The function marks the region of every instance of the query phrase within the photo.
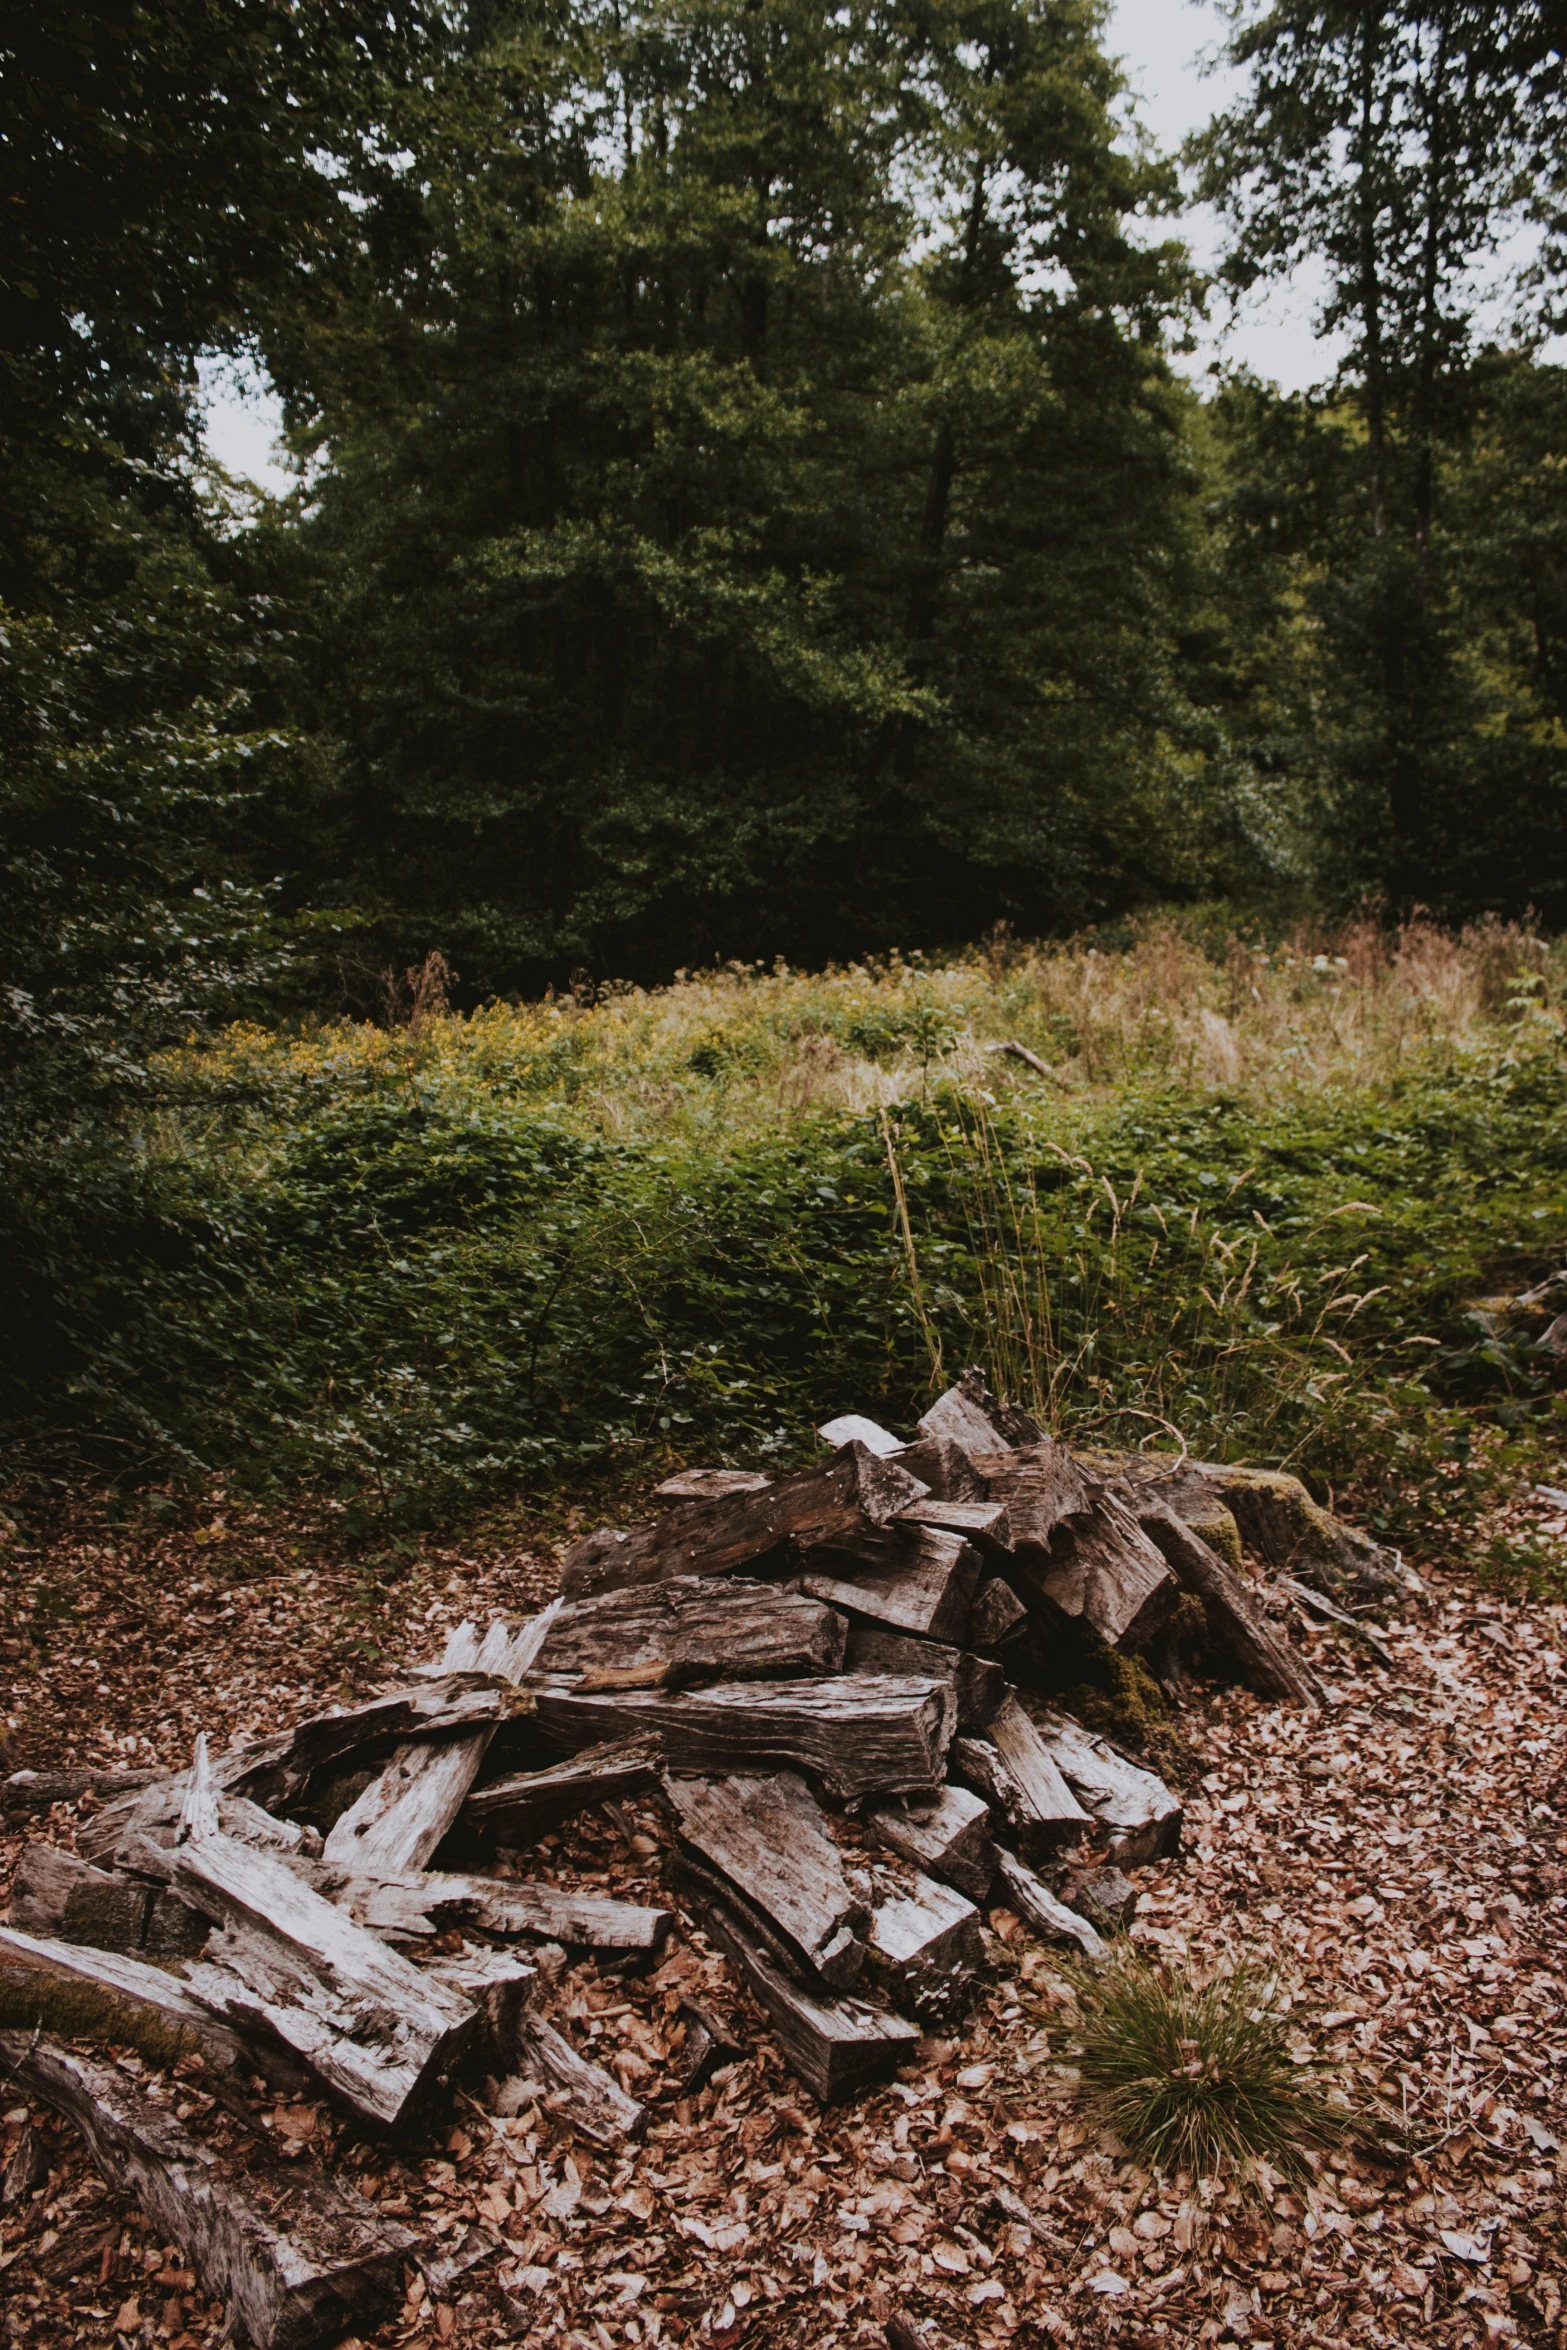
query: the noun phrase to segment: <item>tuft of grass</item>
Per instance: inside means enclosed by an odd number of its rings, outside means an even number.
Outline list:
[[[1257,1962],[1244,1962],[1231,1973],[1200,1982],[1122,1943],[1099,1968],[1069,1970],[1080,2016],[1073,2051],[1084,2095],[1095,2115],[1147,2169],[1209,2177],[1262,2160],[1283,2176],[1300,2176],[1310,2153],[1337,2145],[1361,2125],[1342,2095],[1335,2069],[1320,2057],[1297,2058],[1291,2046],[1300,2022],[1282,2002],[1276,1977]]]

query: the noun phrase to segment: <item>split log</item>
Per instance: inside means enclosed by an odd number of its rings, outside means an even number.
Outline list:
[[[993,1577],[980,1585],[971,1611],[967,1634],[968,1641],[975,1648],[995,1648],[1026,1623],[1028,1611],[1007,1582],[999,1577]]]
[[[1035,1726],[1014,1695],[1009,1695],[997,1712],[984,1739],[959,1738],[953,1742],[953,1767],[991,1803],[1012,1829],[1025,1853],[1032,1856],[1052,1851],[1092,1826],[1090,1814],[1078,1801]]]
[[[1318,1707],[1322,1701],[1321,1687],[1308,1666],[1269,1629],[1252,1604],[1240,1580],[1209,1545],[1168,1506],[1144,1504],[1139,1513],[1139,1523],[1164,1556],[1184,1588],[1200,1598],[1211,1634],[1231,1651],[1248,1685],[1259,1693]]]
[[[900,1526],[922,1526],[957,1534],[983,1548],[1007,1554],[1014,1547],[1006,1503],[992,1498],[975,1501],[944,1500],[931,1496],[900,1513],[895,1523]]]
[[[817,1600],[896,1629],[954,1643],[963,1638],[981,1570],[980,1555],[961,1535],[930,1528],[902,1526],[872,1530],[872,1539],[853,1549],[814,1542],[804,1550],[801,1589]]]
[[[863,1443],[869,1451],[881,1458],[900,1453],[904,1450],[903,1440],[863,1415],[851,1413],[838,1417],[819,1427],[816,1432],[821,1440],[835,1450],[852,1441]]]
[[[564,1604],[541,1647],[536,1664],[537,1675],[591,1689],[680,1686],[717,1675],[730,1680],[828,1674],[838,1670],[843,1653],[843,1627],[830,1608],[805,1594],[751,1581],[677,1577],[649,1587],[631,1587]]]
[[[947,1785],[927,1795],[907,1795],[871,1809],[866,1816],[870,1825],[889,1848],[979,1902],[987,1897],[997,1864],[996,1846],[990,1832],[990,1814],[987,1805],[967,1788]]]
[[[960,1382],[936,1400],[917,1423],[922,1438],[948,1438],[969,1453],[997,1453],[1006,1449],[1006,1440],[999,1429],[972,1398]]]
[[[278,2163],[253,2146],[242,2160],[221,2156],[197,2140],[119,2067],[16,2032],[0,2035],[7,2070],[22,2087],[44,2099],[77,2125],[110,2188],[135,2194],[161,2239],[179,2244],[205,2293],[229,2304],[230,2331],[245,2336],[256,2350],[306,2350],[309,2344],[376,2329],[401,2297],[403,2266],[415,2247],[415,2235],[307,2162]]]
[[[867,1957],[863,1936],[870,1914],[845,1881],[840,1854],[820,1809],[804,1782],[790,1772],[766,1778],[668,1779],[665,1788],[682,1844],[704,1860],[780,1933],[799,1958],[833,1989],[846,1989],[858,1979]]]
[[[495,1725],[519,1708],[518,1692],[491,1676],[460,1672],[392,1690],[362,1705],[309,1719],[290,1732],[283,1761],[301,1777],[386,1742],[470,1734]]]
[[[1072,1907],[1088,1918],[1103,1934],[1129,1928],[1136,1914],[1138,1895],[1135,1886],[1119,1869],[1112,1866],[1102,1866],[1074,1873],[1063,1888],[1063,1895]]]
[[[1073,1945],[1086,1957],[1096,1959],[1105,1955],[1106,1944],[1091,1922],[1061,1902],[1023,1861],[1003,1850],[999,1853],[995,1897],[1013,1909],[1034,1932],[1048,1942]]]
[[[337,1821],[326,1840],[323,1855],[327,1865],[365,1875],[422,1870],[454,1824],[475,1778],[493,1731],[489,1728],[441,1740],[417,1740],[404,1746]]]
[[[107,1868],[128,1868],[161,1877],[167,1875],[167,1854],[175,1843],[190,1791],[190,1772],[163,1774],[148,1787],[117,1800],[77,1829],[76,1843],[79,1854]],[[223,1757],[209,1771],[219,1830],[236,1842],[288,1856],[308,1857],[320,1852],[320,1838],[314,1829],[277,1817],[246,1797],[223,1791],[221,1777]]]
[[[953,1725],[952,1693],[941,1680],[895,1676],[866,1676],[720,1686],[698,1692],[585,1692],[543,1686],[536,1694],[536,1723],[547,1742],[567,1751],[652,1730],[662,1735],[672,1770],[703,1775],[752,1771],[761,1766],[796,1768],[821,1781],[838,1801],[936,1784],[940,1780]]]
[[[928,1486],[933,1499],[962,1502],[982,1502],[992,1497],[989,1485],[960,1443],[948,1436],[927,1436],[900,1451],[896,1457],[901,1468]]]
[[[824,2104],[854,2093],[865,2081],[885,2074],[912,2055],[921,2035],[914,2024],[849,1997],[827,2001],[812,1994],[783,1971],[724,1904],[715,1900],[704,1907],[704,1923],[714,1943],[735,1962],[766,2015],[791,2067]]]
[[[526,2009],[521,2019],[518,2044],[519,2060],[525,2069],[542,2077],[547,2086],[545,2107],[601,2149],[614,2150],[645,2135],[647,2119],[644,2107],[629,2096],[610,2074],[581,2055],[553,2025]]]
[[[361,1878],[322,1873],[318,1887],[357,1924],[392,1939],[422,1939],[458,1926],[501,1935],[527,1934],[546,1941],[609,1950],[651,1952],[661,1947],[673,1923],[670,1911],[508,1878],[452,1873],[418,1873],[401,1877]]]
[[[145,1953],[159,1957],[194,1956],[206,1941],[209,1922],[170,1895],[163,1887],[142,1879],[102,1870],[77,1856],[54,1847],[36,1844],[25,1847],[14,1874],[6,1922],[25,1933],[127,1954]]]
[[[1014,1553],[1021,1558],[1048,1559],[1057,1528],[1091,1511],[1101,1482],[1087,1473],[1067,1446],[1047,1437],[1024,1448],[975,1452],[970,1463],[991,1497],[1006,1501],[1008,1528]]]
[[[89,2038],[137,2048],[153,2063],[167,2069],[183,2055],[198,2054],[224,2073],[241,2067],[246,2053],[239,2036],[214,2019],[175,1977],[145,1960],[0,1928],[0,2020],[9,2025],[53,2031],[72,2039]]]
[[[1154,1774],[1128,1760],[1105,1741],[1066,1716],[1049,1716],[1038,1724],[1036,1733],[1079,1802],[1111,1833],[1107,1859],[1115,1866],[1137,1866],[1177,1852],[1184,1813],[1179,1798]]]
[[[20,1769],[0,1783],[0,1811],[17,1818],[49,1811],[56,1803],[72,1805],[89,1795],[106,1802],[139,1792],[167,1775],[159,1769],[142,1769],[79,1769],[43,1772]]]
[[[626,1533],[608,1528],[578,1541],[566,1551],[562,1572],[563,1590],[572,1598],[676,1577],[727,1575],[793,1542],[809,1542],[856,1534],[866,1524],[881,1525],[922,1496],[923,1487],[894,1461],[880,1459],[862,1444],[850,1442],[826,1464],[749,1494],[678,1503],[661,1517]]]
[[[641,1794],[658,1783],[665,1759],[662,1740],[653,1734],[592,1746],[550,1768],[511,1775],[472,1791],[461,1814],[465,1823],[476,1830],[491,1831],[509,1848],[533,1843],[576,1812],[608,1800],[623,1801]]]
[[[904,1888],[882,1880],[870,1927],[870,1964],[903,2008],[925,2024],[945,2023],[970,2006],[984,1961],[979,1912],[974,1903],[948,1885],[916,1871],[913,1886]]]
[[[172,1857],[174,1890],[218,1923],[205,1961],[192,1967],[187,1978],[191,1993],[214,2012],[244,2028],[264,2028],[290,2049],[357,2113],[370,2122],[394,2125],[454,2061],[476,2025],[472,2004],[433,1981],[273,1857],[235,1844],[225,1837],[202,1836],[178,1847]]]
[[[949,1645],[896,1631],[880,1624],[850,1620],[844,1669],[856,1673],[941,1678],[950,1685],[954,1698],[956,1728],[961,1733],[983,1732],[1005,1694],[1006,1682],[1001,1665]]]
[[[1048,1559],[1017,1566],[1033,1595],[1066,1624],[1086,1627],[1112,1649],[1136,1649],[1147,1645],[1168,1620],[1181,1589],[1166,1560],[1122,1502],[1107,1491],[1098,1497],[1089,1514],[1058,1527]]]
[[[697,1498],[714,1499],[764,1490],[772,1480],[762,1474],[723,1468],[693,1467],[671,1476],[654,1489],[655,1497],[675,1499]]]
[[[538,1988],[538,1969],[510,1952],[487,1948],[466,1949],[459,1955],[444,1956],[427,1963],[425,1971],[473,2004],[480,2022],[471,2054],[492,2074],[500,2077],[512,2071],[518,2061],[519,2039],[525,2007]]]
[[[1408,1573],[1397,1556],[1316,1503],[1300,1480],[1284,1472],[1150,1454],[1104,1456],[1103,1467],[1136,1494],[1137,1503],[1162,1501],[1215,1548],[1223,1548],[1207,1525],[1226,1512],[1234,1521],[1245,1544],[1277,1572],[1292,1573],[1342,1599],[1347,1590],[1373,1596],[1408,1585]]]

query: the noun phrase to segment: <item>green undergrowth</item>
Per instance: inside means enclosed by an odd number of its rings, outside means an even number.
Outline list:
[[[3,1273],[19,1319],[7,1361],[6,1411],[17,1439],[90,1448],[127,1478],[215,1471],[260,1491],[308,1488],[337,1497],[367,1543],[502,1499],[691,1459],[769,1465],[809,1458],[815,1422],[853,1408],[907,1430],[936,1386],[971,1362],[1081,1443],[1170,1448],[1291,1468],[1423,1558],[1438,1554],[1498,1489],[1532,1474],[1562,1480],[1567,1419],[1537,1328],[1474,1302],[1517,1294],[1567,1260],[1567,1058],[1557,1017],[1530,1003],[1381,1058],[1229,1084],[1162,1065],[1073,1086],[998,1086],[963,1029],[879,1098],[695,1128],[685,1112],[627,1128],[497,1075],[494,1023],[454,1021],[420,1050],[358,1030],[269,1047],[256,1033],[169,1063],[154,1110],[112,1150],[86,1126],[8,1203]],[[702,1033],[723,1065],[721,1002],[704,1005]],[[742,1044],[756,1008],[738,988],[734,1026]],[[669,1043],[649,1008],[637,1014],[661,1054]]]

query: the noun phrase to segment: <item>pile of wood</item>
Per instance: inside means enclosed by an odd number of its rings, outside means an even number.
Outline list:
[[[374,2324],[414,2246],[407,2230],[308,2164],[228,2170],[125,2068],[60,2044],[92,2040],[197,2070],[211,2091],[251,2068],[294,2095],[326,2093],[364,2125],[392,2132],[458,2086],[503,2116],[536,2099],[602,2146],[641,2134],[644,2110],[546,2020],[534,1996],[564,1949],[656,1954],[673,1923],[670,1910],[564,1890],[538,1874],[539,1841],[584,1806],[655,1800],[672,1827],[671,1888],[734,1965],[799,2076],[822,2099],[840,2098],[909,2055],[924,2026],[960,2016],[982,1972],[981,1907],[992,1900],[1089,1961],[1136,1904],[1127,1872],[1177,1848],[1182,1805],[1162,1780],[1042,1698],[1065,1656],[1131,1650],[1168,1673],[1196,1624],[1259,1692],[1310,1704],[1313,1678],[1238,1571],[1241,1538],[1304,1591],[1373,1584],[1386,1565],[1288,1481],[1175,1461],[1075,1455],[969,1375],[930,1409],[910,1444],[855,1416],[826,1426],[823,1464],[781,1479],[692,1468],[659,1488],[659,1515],[582,1538],[565,1555],[562,1596],[528,1621],[461,1626],[440,1658],[380,1696],[211,1759],[202,1740],[188,1771],[91,1782],[102,1801],[67,1850],[28,1846],[0,1938],[4,2060],[15,2077],[77,2120],[107,2176],[137,2193],[261,2350]],[[690,2081],[738,2052],[734,2019],[692,2012]],[[88,1788],[18,1774],[7,1804],[38,1809]]]

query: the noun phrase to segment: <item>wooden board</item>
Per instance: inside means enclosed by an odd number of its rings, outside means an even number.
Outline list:
[[[356,2331],[369,2335],[391,2314],[401,2296],[403,2267],[416,2245],[414,2234],[305,2160],[281,2164],[255,2145],[240,2159],[222,2157],[193,2137],[169,2110],[116,2065],[9,2031],[0,2037],[8,2078],[54,2106],[79,2128],[101,2173],[114,2191],[133,2194],[154,2224],[156,2240],[177,2242],[205,2293],[228,2304],[230,2329],[260,2350],[297,2350]]]
[[[565,1751],[654,1730],[662,1736],[673,1771],[706,1775],[770,1766],[801,1769],[841,1801],[939,1783],[953,1726],[951,1690],[942,1681],[902,1676],[864,1676],[722,1686],[698,1692],[584,1692],[542,1686],[536,1694],[536,1721],[545,1740]]]
[[[781,1934],[800,1959],[834,1989],[847,1989],[858,1979],[867,1957],[863,1935],[870,1914],[844,1878],[840,1853],[818,1804],[803,1781],[792,1772],[763,1777],[734,1776],[723,1779],[667,1779],[665,1789],[682,1843],[717,1870]]]
[[[824,1465],[752,1493],[678,1503],[659,1518],[624,1533],[611,1528],[583,1538],[566,1550],[562,1571],[563,1590],[570,1597],[661,1581],[670,1577],[727,1575],[793,1542],[816,1541],[884,1523],[923,1494],[924,1488],[892,1460],[880,1460],[862,1444],[850,1443]]]
[[[962,1738],[953,1741],[953,1768],[1005,1819],[1026,1854],[1038,1857],[1073,1841],[1094,1823],[1069,1786],[1014,1696],[998,1712],[986,1739]]]
[[[857,1673],[924,1676],[944,1678],[954,1693],[957,1731],[965,1733],[983,1732],[1006,1691],[1005,1675],[1000,1665],[949,1645],[903,1633],[873,1622],[850,1619],[845,1654],[845,1669]]]
[[[880,1883],[870,1926],[869,1949],[872,1971],[885,1982],[899,2007],[928,2026],[944,2023],[962,2014],[972,2002],[984,1962],[979,1913],[973,1902],[949,1885],[916,1871],[911,1884]]]
[[[748,1580],[677,1577],[646,1587],[631,1587],[564,1604],[541,1647],[535,1668],[539,1676],[588,1688],[675,1687],[718,1676],[729,1680],[827,1674],[837,1671],[843,1656],[843,1626],[830,1608],[806,1594]]]
[[[997,1851],[990,1829],[990,1807],[979,1797],[964,1787],[946,1785],[928,1795],[908,1795],[871,1808],[866,1815],[869,1825],[890,1849],[944,1880],[978,1903],[986,1898],[996,1869]]]
[[[607,1800],[626,1801],[657,1785],[666,1759],[662,1740],[655,1733],[590,1747],[547,1769],[513,1774],[472,1790],[464,1806],[462,1818],[473,1829],[493,1833],[507,1848],[525,1847],[578,1811]]]
[[[320,1889],[358,1924],[393,1939],[422,1939],[458,1925],[500,1935],[527,1935],[564,1944],[620,1951],[657,1951],[667,1937],[673,1920],[670,1911],[544,1884],[494,1876],[427,1872],[376,1879],[321,1874]]]
[[[733,1961],[766,2014],[789,2064],[823,2103],[840,2100],[912,2056],[921,2036],[916,2025],[853,1998],[822,1999],[789,1977],[744,1928],[733,1911],[716,1900],[705,1907],[704,1922],[711,1939]]]
[[[202,2004],[239,2027],[267,2029],[365,2120],[395,2125],[455,2060],[476,2025],[473,2005],[434,1982],[306,1883],[282,1861],[217,1837],[195,1837],[172,1855],[175,1892],[220,1924],[208,1945],[208,1959],[190,1968],[188,1988]]]
[[[245,2062],[244,2045],[234,2031],[215,2020],[175,1977],[144,1960],[0,1927],[0,2020],[9,2025],[50,2030],[69,2038],[89,2038],[137,2048],[154,2063],[167,2068],[185,2054],[197,2053],[226,2073]]]
[[[331,1866],[366,1875],[422,1870],[455,1822],[476,1776],[492,1732],[489,1728],[444,1739],[412,1741],[400,1747],[392,1759],[337,1821],[326,1839],[323,1858]]]
[[[1063,1904],[1022,1860],[1004,1850],[999,1855],[994,1898],[1012,1908],[1035,1933],[1048,1942],[1072,1946],[1090,1959],[1105,1955],[1105,1943],[1090,1921]]]
[[[1049,1716],[1040,1720],[1036,1733],[1076,1798],[1110,1834],[1108,1860],[1118,1866],[1136,1866],[1178,1851],[1183,1815],[1180,1800],[1158,1777],[1117,1752],[1109,1743],[1066,1716]]]
[[[1240,1579],[1190,1525],[1163,1504],[1144,1504],[1139,1511],[1139,1524],[1167,1561],[1183,1587],[1200,1598],[1209,1630],[1230,1651],[1249,1686],[1259,1693],[1315,1707],[1322,1703],[1322,1686],[1305,1662],[1266,1625]]]
[[[953,1643],[962,1641],[981,1570],[980,1555],[961,1535],[935,1528],[901,1526],[872,1532],[873,1538],[855,1550],[815,1542],[802,1550],[801,1589],[819,1601],[898,1630]]]

